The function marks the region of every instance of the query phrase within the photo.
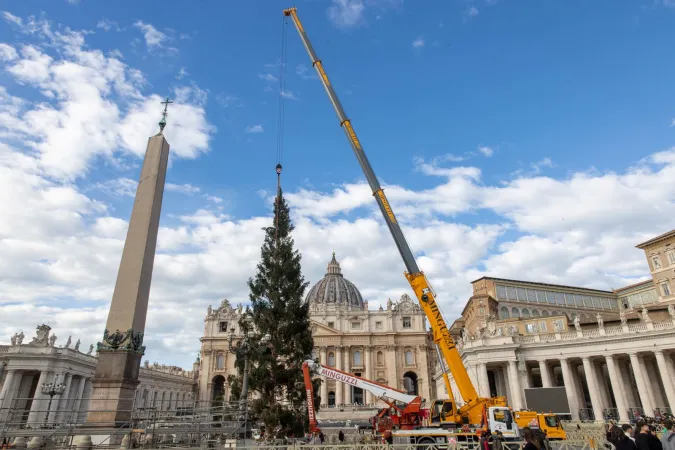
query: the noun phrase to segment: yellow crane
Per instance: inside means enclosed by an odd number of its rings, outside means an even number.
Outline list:
[[[441,369],[444,360],[453,377],[464,402],[463,406],[458,409],[453,399],[433,400],[431,408],[431,421],[458,430],[463,428],[469,434],[474,434],[480,430],[489,429],[502,432],[506,437],[519,433],[504,397],[495,397],[491,398],[479,397],[467,371],[437,303],[436,296],[425,275],[419,268],[416,260],[403,234],[398,221],[376,176],[349,119],[346,115],[322,64],[311,44],[297,13],[297,8],[284,9],[284,15],[292,19],[303,44],[333,106],[343,130],[361,167],[404,263],[406,270],[405,275],[430,323],[433,339],[442,356]],[[447,375],[443,369],[445,386],[451,397],[452,393]]]

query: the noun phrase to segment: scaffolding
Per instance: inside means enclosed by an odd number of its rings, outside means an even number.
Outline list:
[[[106,400],[86,399],[71,404],[89,405],[87,410],[61,409],[54,405],[71,403],[65,398],[51,402],[49,398],[18,398],[11,401],[9,406],[0,408],[0,443],[21,438],[27,442],[38,439],[41,447],[58,446],[62,448],[76,446],[76,436],[89,436],[96,447],[117,446],[127,438],[128,447],[137,446],[156,448],[162,446],[204,447],[208,448],[221,447],[227,442],[251,437],[252,425],[249,421],[248,411],[240,412],[240,402],[195,402],[191,405],[178,407],[170,402],[158,402],[151,407],[134,405],[127,411],[115,410],[131,418],[127,421],[112,426],[87,420],[90,410],[98,413],[113,412],[102,408],[96,408],[97,403]]]

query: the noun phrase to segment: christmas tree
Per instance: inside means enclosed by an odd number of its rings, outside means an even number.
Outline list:
[[[261,250],[261,256],[256,275],[249,280],[251,307],[244,316],[249,320],[241,320],[242,332],[254,331],[254,340],[260,341],[263,336],[269,336],[269,342],[257,345],[258,349],[249,353],[249,391],[257,394],[250,404],[250,415],[264,423],[267,436],[302,436],[309,426],[306,405],[306,391],[303,380],[302,363],[311,357],[313,346],[309,317],[309,306],[303,301],[305,289],[308,285],[301,273],[301,255],[294,247],[294,241],[291,235],[294,228],[291,221],[289,208],[280,189],[275,204],[273,226],[265,228],[265,238]],[[241,372],[244,366],[244,355],[238,351],[236,365]],[[320,400],[315,394],[314,405],[320,405]],[[318,381],[313,392],[318,393]]]

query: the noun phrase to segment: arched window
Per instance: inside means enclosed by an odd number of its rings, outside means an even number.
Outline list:
[[[411,350],[407,350],[405,353],[405,364],[409,366],[414,364],[414,356],[412,351]]]
[[[542,316],[546,317],[550,316],[550,315],[549,311],[545,310],[542,312]]]
[[[576,313],[572,313],[570,316],[570,320],[574,321],[576,319],[577,315]]]
[[[530,312],[528,308],[524,308],[522,311],[522,317],[526,319],[530,318]]]
[[[506,319],[510,318],[509,309],[505,306],[504,306],[500,308],[500,312],[499,315],[500,319]]]
[[[224,369],[224,355],[220,354],[218,354],[216,360],[216,368],[220,370]]]
[[[355,351],[353,354],[353,364],[356,365],[361,365],[362,363],[362,355],[360,351]]]
[[[335,401],[336,397],[335,392],[331,391],[328,394],[328,406],[335,406]]]
[[[331,351],[328,355],[328,366],[333,367],[335,367],[335,354],[332,352]]]
[[[540,317],[541,315],[540,311],[537,309],[533,309],[532,312],[532,316],[535,317]]]
[[[511,317],[514,318],[518,318],[520,317],[520,313],[518,309],[519,308],[513,307],[511,311]]]
[[[383,366],[384,364],[384,357],[383,352],[379,351],[378,350],[376,357],[377,365],[379,366]]]

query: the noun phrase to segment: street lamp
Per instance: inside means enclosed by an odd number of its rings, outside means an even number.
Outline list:
[[[251,353],[257,352],[264,347],[268,347],[271,337],[269,333],[262,336],[259,341],[255,341],[256,334],[250,330],[246,333],[236,346],[234,343],[235,335],[235,329],[231,327],[228,339],[229,350],[233,353],[240,351],[244,357],[244,366],[241,391],[239,401],[239,420],[244,420],[244,426],[243,439],[246,436],[248,424],[248,394],[249,378],[250,362],[249,357]]]
[[[65,390],[66,385],[62,383],[57,383],[59,375],[57,374],[54,379],[54,381],[50,383],[44,382],[41,387],[42,394],[50,397],[47,409],[45,416],[45,426],[47,426],[53,398],[56,395],[62,395]]]

